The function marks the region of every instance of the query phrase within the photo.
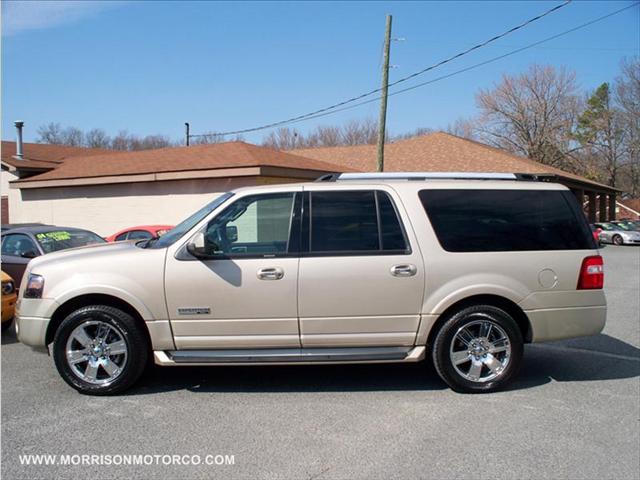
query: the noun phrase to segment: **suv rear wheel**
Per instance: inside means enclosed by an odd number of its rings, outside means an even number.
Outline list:
[[[463,393],[475,393],[490,392],[500,389],[510,382],[519,369],[523,352],[523,341],[521,332],[514,319],[502,309],[489,305],[476,305],[454,312],[445,322],[436,335],[432,352],[434,365],[441,378],[455,391]]]
[[[94,305],[81,308],[73,312],[63,320],[54,337],[53,352],[55,363],[59,373],[68,384],[83,394],[106,395],[118,393],[130,387],[141,375],[145,367],[148,354],[148,346],[144,332],[131,315],[117,308],[101,305]]]

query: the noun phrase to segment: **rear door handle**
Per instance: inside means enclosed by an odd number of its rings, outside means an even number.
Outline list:
[[[390,272],[393,276],[402,277],[408,277],[413,276],[417,273],[417,269],[415,265],[409,264],[402,264],[391,267]]]
[[[284,277],[284,270],[279,267],[271,267],[269,268],[262,268],[257,271],[257,275],[258,279],[263,280],[278,280]]]

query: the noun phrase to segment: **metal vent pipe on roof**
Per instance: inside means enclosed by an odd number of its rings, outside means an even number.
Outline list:
[[[15,121],[14,124],[16,128],[16,153],[14,157],[18,159],[23,159],[23,138],[22,133],[24,122],[22,121]]]

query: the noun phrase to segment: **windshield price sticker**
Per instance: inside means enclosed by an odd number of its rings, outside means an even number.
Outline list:
[[[53,232],[49,232],[36,234],[36,237],[39,241],[44,240],[62,241],[71,239],[71,234],[66,231],[57,231]]]

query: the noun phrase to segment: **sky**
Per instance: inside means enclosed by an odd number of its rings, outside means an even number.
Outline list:
[[[2,139],[15,139],[13,120],[25,121],[25,141],[35,141],[37,128],[52,121],[85,129],[102,128],[112,135],[123,129],[139,135],[163,134],[174,140],[184,139],[184,122],[190,122],[192,134],[244,129],[308,113],[379,87],[386,14],[393,15],[393,20],[391,58],[390,82],[433,64],[504,31],[561,3],[556,1],[490,2],[284,2],[126,1],[120,2],[2,1]],[[531,49],[420,88],[389,98],[387,128],[394,135],[420,128],[442,129],[457,119],[476,115],[475,94],[482,88],[491,88],[505,74],[520,74],[532,64],[549,64],[574,70],[581,89],[589,90],[617,76],[621,59],[640,55],[640,6],[635,6],[603,21]],[[405,83],[401,87],[415,85],[492,58],[569,29],[636,2],[630,1],[575,1],[552,14],[484,48]],[[304,132],[318,125],[340,125],[352,119],[377,118],[379,102],[292,125]],[[269,130],[243,135],[247,141],[259,143]]]

